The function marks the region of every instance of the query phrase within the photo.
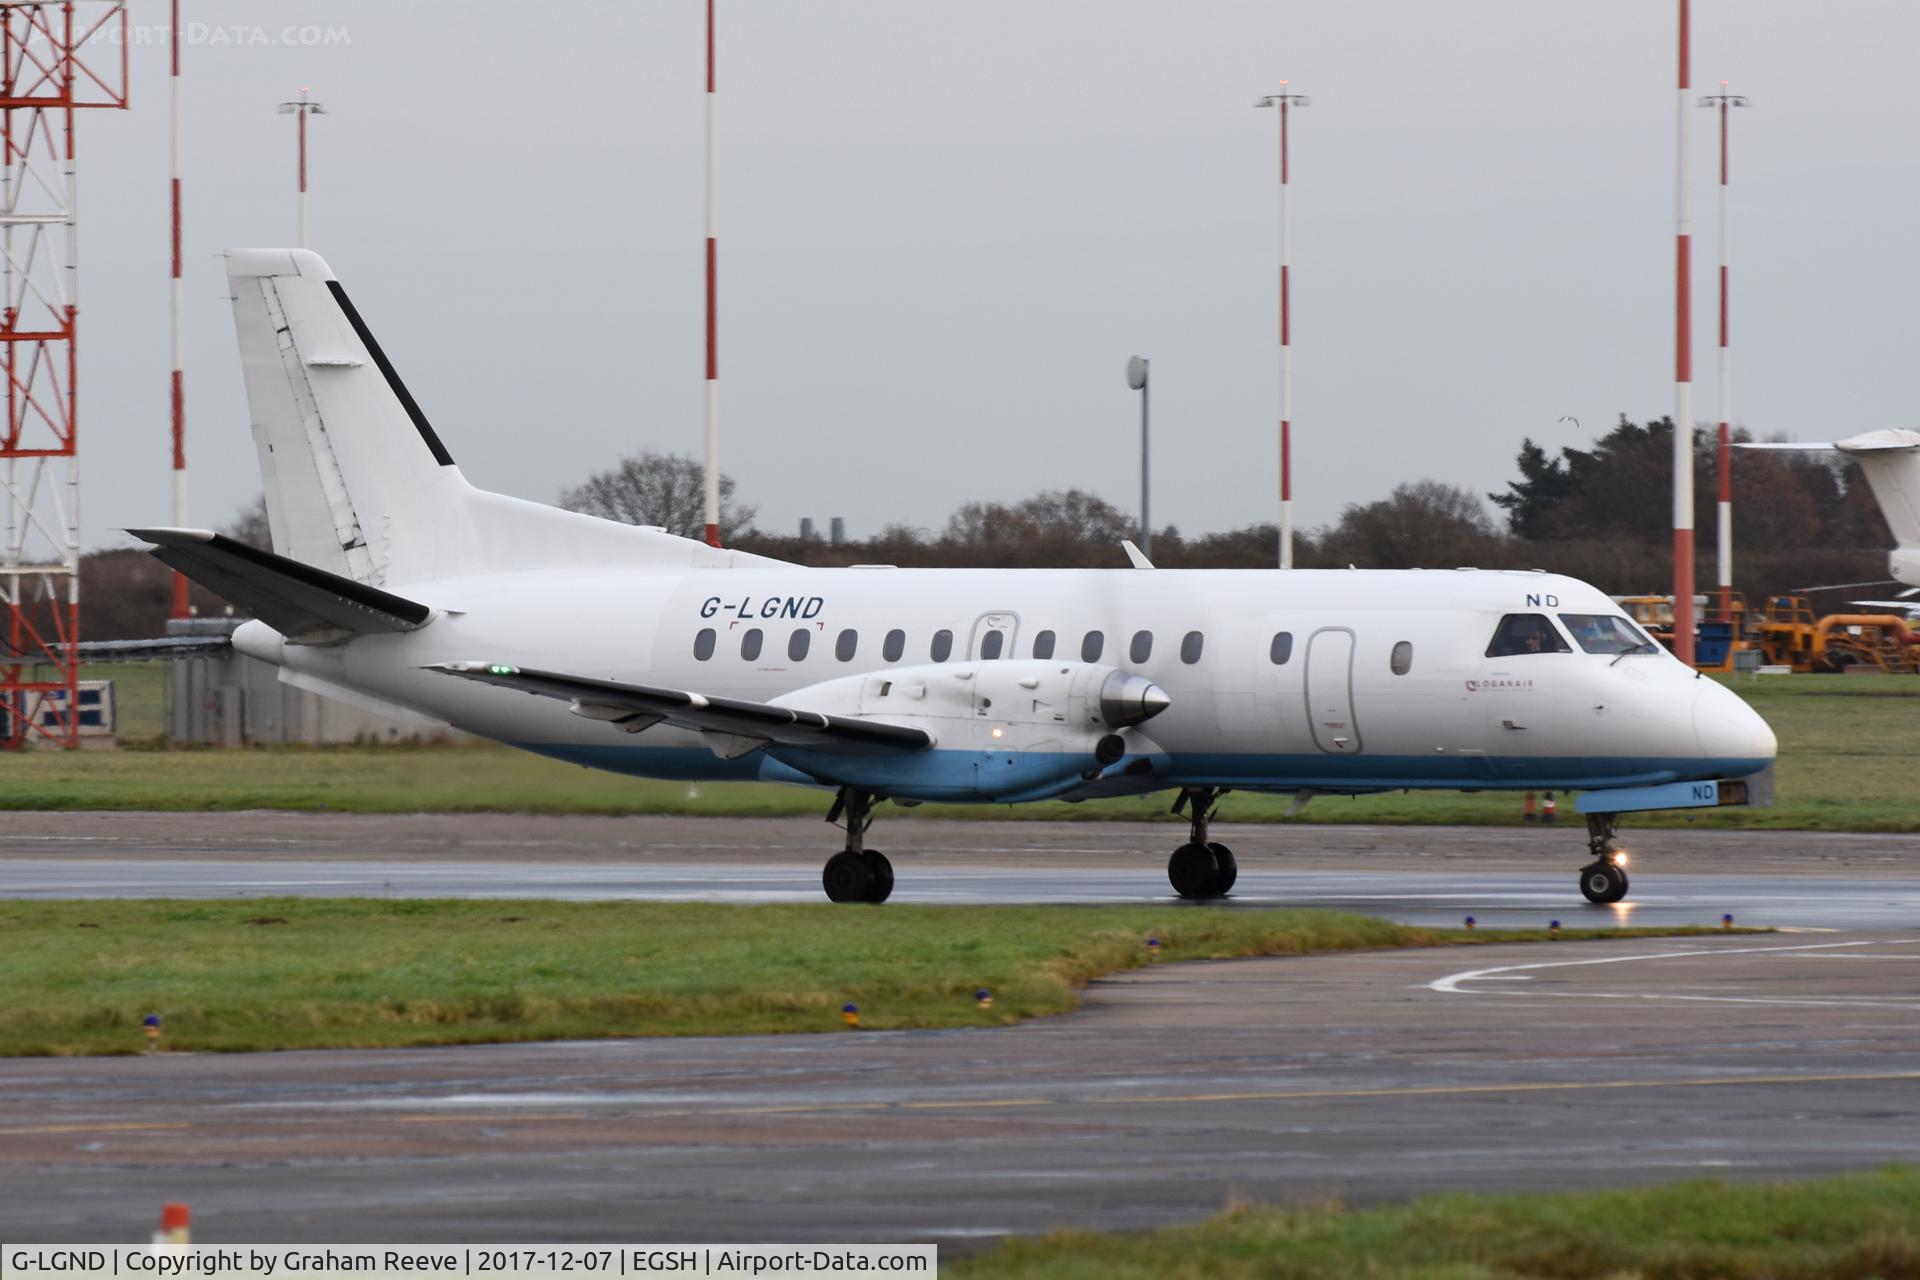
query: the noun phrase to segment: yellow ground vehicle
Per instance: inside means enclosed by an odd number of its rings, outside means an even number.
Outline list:
[[[1807,598],[1799,596],[1772,596],[1753,629],[1753,644],[1763,652],[1765,663],[1791,667],[1795,672],[1844,671],[1853,668],[1869,668],[1888,673],[1908,674],[1920,669],[1920,634],[1909,629],[1904,620],[1890,614],[1837,614],[1816,618]]]

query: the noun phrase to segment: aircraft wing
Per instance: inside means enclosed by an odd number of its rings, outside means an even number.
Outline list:
[[[1858,607],[1889,610],[1904,613],[1908,613],[1920,608],[1920,600],[1910,599],[1901,600],[1851,600],[1846,603]]]
[[[771,744],[862,755],[902,753],[923,750],[933,745],[933,736],[922,729],[757,702],[488,663],[467,662],[431,665],[428,670],[572,703],[575,714],[610,722],[634,732],[662,722],[705,733],[715,752],[729,758]]]

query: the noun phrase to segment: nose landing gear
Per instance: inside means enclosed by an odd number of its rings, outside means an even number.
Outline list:
[[[1191,840],[1174,851],[1168,862],[1168,877],[1176,893],[1187,900],[1225,897],[1237,879],[1237,861],[1228,846],[1208,840],[1210,822],[1219,800],[1227,791],[1223,788],[1188,788],[1181,791],[1171,810],[1175,814],[1188,810]]]
[[[1591,903],[1607,905],[1622,901],[1628,892],[1629,880],[1621,862],[1622,854],[1617,841],[1618,820],[1616,815],[1608,814],[1588,814],[1589,849],[1595,860],[1580,872],[1580,886],[1583,894]]]
[[[830,900],[837,903],[853,902],[880,903],[886,901],[893,890],[894,876],[890,862],[881,852],[864,848],[864,835],[872,823],[871,809],[874,798],[871,794],[850,788],[842,788],[827,816],[827,822],[834,823],[845,817],[846,848],[828,860],[823,871],[823,887]]]

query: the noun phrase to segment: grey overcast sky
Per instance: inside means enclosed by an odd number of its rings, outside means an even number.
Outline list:
[[[1637,419],[1671,410],[1674,0],[1287,0],[969,0],[719,0],[722,463],[770,530],[841,514],[857,537],[896,520],[938,528],[956,503],[1080,485],[1130,508],[1137,495],[1136,405],[1123,379],[1129,353],[1153,358],[1157,520],[1193,533],[1273,518],[1276,510],[1276,119],[1251,104],[1285,77],[1314,100],[1294,121],[1297,518],[1312,526],[1410,479],[1499,488],[1522,438],[1581,445],[1624,411]],[[189,442],[194,523],[222,524],[259,489],[218,252],[294,239],[293,124],[273,109],[307,83],[333,113],[314,124],[315,239],[472,481],[543,501],[626,450],[702,450],[703,0],[513,5],[482,0],[185,0]],[[1912,422],[1918,112],[1912,81],[1920,8],[1911,0],[1695,0],[1695,92],[1726,78],[1757,105],[1735,118],[1737,420],[1755,431],[1811,437]],[[81,119],[84,543],[121,545],[120,526],[168,522],[165,4],[135,0],[134,109]],[[1696,417],[1715,417],[1712,291],[1716,246],[1710,112],[1695,112]]]

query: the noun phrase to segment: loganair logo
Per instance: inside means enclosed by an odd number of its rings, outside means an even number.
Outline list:
[[[1485,691],[1531,691],[1535,682],[1531,679],[1519,679],[1503,677],[1481,680],[1465,680],[1466,691],[1470,693]]]

